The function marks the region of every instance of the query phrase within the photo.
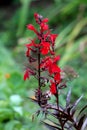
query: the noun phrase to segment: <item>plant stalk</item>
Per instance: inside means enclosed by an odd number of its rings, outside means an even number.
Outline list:
[[[39,99],[38,104],[41,105],[41,100],[40,102],[41,96],[41,86],[40,79],[41,75],[40,68],[40,48],[38,48],[38,83],[39,95]],[[39,41],[39,43],[40,43],[40,42]]]

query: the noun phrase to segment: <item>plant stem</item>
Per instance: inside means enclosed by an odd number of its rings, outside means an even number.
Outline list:
[[[40,71],[40,48],[38,48],[38,82],[39,94],[39,99],[38,103],[40,106],[41,102],[40,100],[41,98],[41,89],[40,76],[41,76]]]
[[[57,118],[59,118],[58,121],[60,122],[61,126],[61,130],[65,130],[63,129],[63,125],[61,117],[59,110],[59,88],[56,87],[57,94],[56,95],[57,105],[59,117]]]
[[[59,92],[59,90],[56,85],[56,91],[57,93],[56,95],[57,107],[59,111],[59,94],[58,96]]]
[[[39,91],[41,89],[40,80],[40,52],[38,55],[38,79]],[[40,50],[40,49],[39,48],[39,50]]]

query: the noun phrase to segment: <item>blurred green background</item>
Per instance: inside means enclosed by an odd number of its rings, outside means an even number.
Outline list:
[[[26,63],[25,50],[26,50],[24,44],[28,42],[29,37],[33,38],[35,35],[30,31],[26,29],[26,26],[29,22],[36,25],[33,16],[34,12],[40,13],[42,15],[49,18],[49,24],[51,29],[53,33],[57,33],[59,35],[56,41],[56,53],[61,55],[61,60],[59,63],[62,69],[66,65],[73,67],[77,73],[78,73],[79,77],[73,80],[68,82],[66,92],[64,90],[64,95],[71,86],[72,88],[72,101],[79,97],[83,94],[84,96],[81,102],[79,107],[85,105],[87,101],[87,0],[10,0],[4,1],[6,0],[1,0],[0,3],[0,130],[36,130],[43,129],[41,130],[48,129],[44,126],[38,124],[39,120],[44,117],[35,118],[32,123],[32,114],[39,108],[25,97],[33,96],[33,91],[37,84],[34,80],[32,76],[29,81],[23,82],[23,75],[25,68]],[[61,97],[61,103],[64,104],[64,97]]]

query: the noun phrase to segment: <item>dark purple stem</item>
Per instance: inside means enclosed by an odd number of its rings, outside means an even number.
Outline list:
[[[40,54],[40,48],[38,48],[38,82],[39,94],[39,99],[38,103],[40,106],[41,102],[40,100],[41,98],[41,86],[40,79],[41,75],[40,68],[40,57],[41,59]],[[41,42],[40,40],[39,44]]]

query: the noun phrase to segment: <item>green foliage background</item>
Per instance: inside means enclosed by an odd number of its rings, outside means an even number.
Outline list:
[[[0,130],[29,130],[48,129],[38,123],[39,121],[42,117],[36,118],[32,123],[32,116],[34,113],[38,108],[35,104],[29,101],[28,97],[33,95],[33,91],[35,87],[36,89],[37,84],[35,80],[34,80],[32,76],[29,81],[24,82],[23,79],[23,75],[25,68],[26,63],[25,52],[25,48],[24,43],[28,43],[28,39],[29,37],[33,38],[35,35],[31,32],[26,29],[26,25],[29,23],[35,24],[35,22],[33,16],[34,12],[40,13],[42,15],[49,18],[49,22],[50,28],[52,28],[53,33],[58,33],[59,35],[56,41],[56,53],[61,55],[61,59],[59,63],[62,69],[65,65],[69,65],[73,67],[79,75],[79,77],[71,81],[69,81],[67,85],[68,87],[64,93],[64,95],[65,95],[69,88],[72,87],[72,101],[77,98],[83,94],[84,96],[82,102],[81,102],[79,107],[80,107],[86,104],[87,98],[87,0],[42,0],[44,1],[38,0],[12,0],[12,1],[11,5],[0,7],[0,63]],[[64,104],[64,100],[65,96],[61,96],[61,103]]]

